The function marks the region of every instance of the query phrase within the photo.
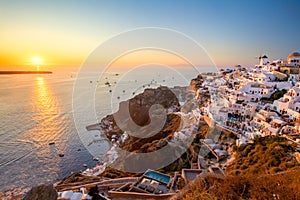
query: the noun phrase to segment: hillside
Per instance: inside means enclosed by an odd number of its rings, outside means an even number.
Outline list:
[[[288,199],[300,199],[300,178],[300,169],[295,171],[288,171],[284,173],[280,173],[275,175],[266,175],[256,176],[250,175],[232,176],[228,176],[224,179],[220,177],[214,176],[208,176],[201,178],[196,179],[196,180],[182,190],[174,199],[179,200],[193,200],[199,199],[203,200],[226,199],[230,199],[234,200],[241,199]]]
[[[231,165],[227,167],[226,171],[228,175],[251,174],[272,174],[283,171],[299,168],[299,164],[295,159],[294,155],[296,148],[291,145],[286,139],[281,137],[270,136],[266,137],[257,138],[253,144],[249,144],[241,148],[236,148],[235,161]]]
[[[273,136],[269,136],[270,137],[257,138],[253,144],[249,144],[241,148],[234,146],[235,154],[235,159],[226,169],[227,176],[225,178],[211,175],[199,177],[193,182],[185,187],[176,197],[175,199],[300,199],[300,165],[296,160],[294,156],[296,148],[294,147],[284,138]]]

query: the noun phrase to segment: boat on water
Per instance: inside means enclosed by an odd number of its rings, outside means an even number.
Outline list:
[[[99,159],[97,157],[93,157],[94,162],[95,161],[99,161]]]

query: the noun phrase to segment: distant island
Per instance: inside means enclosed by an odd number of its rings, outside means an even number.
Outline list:
[[[0,71],[0,75],[15,74],[52,74],[52,72],[50,71]]]

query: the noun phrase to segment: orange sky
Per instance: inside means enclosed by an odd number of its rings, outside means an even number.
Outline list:
[[[0,69],[5,70],[36,70],[36,66],[39,65],[41,68],[41,70],[50,70],[54,68],[58,65],[61,66],[59,63],[69,63],[66,65],[75,66],[79,66],[86,58],[80,54],[76,56],[76,59],[73,59],[73,56],[67,57],[59,60],[49,54],[35,53],[24,52],[17,56],[15,55],[8,55],[0,58],[2,65]],[[143,65],[143,64],[156,63],[164,65],[189,65],[189,63],[182,58],[176,55],[172,54],[168,52],[153,50],[139,50],[126,54],[115,59],[111,64],[112,67],[127,67]],[[41,59],[37,64],[36,58]]]
[[[182,58],[176,55],[169,52],[164,51],[152,50],[137,50],[139,51],[134,51],[124,55],[114,60],[111,66],[116,67],[125,66],[123,67],[129,66],[127,67],[142,65],[151,63],[155,63],[165,65],[189,65],[189,63]]]
[[[31,60],[35,57],[40,57],[42,61],[40,65],[45,67],[61,65],[80,65],[96,47],[106,40],[119,33],[141,27],[160,27],[175,30],[188,35],[204,47],[218,66],[232,66],[239,64],[246,66],[252,66],[258,62],[257,57],[266,53],[270,59],[285,58],[291,51],[299,51],[298,29],[299,9],[300,1],[262,1],[226,1],[222,2],[216,1],[155,1],[79,1],[74,2],[66,1],[46,1],[28,0],[26,1],[1,1],[0,6],[0,28],[0,69],[10,69],[14,66],[26,66],[30,68],[36,64]],[[139,55],[124,59],[122,64],[126,65],[148,61],[155,62],[154,55]],[[178,59],[165,56],[158,58],[169,64],[178,65],[182,64]],[[293,31],[275,31],[274,27],[293,27]],[[265,15],[269,12],[274,13],[282,13],[279,15]],[[200,58],[197,65],[205,65]],[[177,41],[172,41],[175,45]],[[189,53],[193,54],[192,49]]]

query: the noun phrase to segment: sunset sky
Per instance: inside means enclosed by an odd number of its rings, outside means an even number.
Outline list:
[[[0,28],[0,69],[10,66],[25,65],[34,65],[37,60],[42,65],[80,65],[95,48],[104,41],[121,32],[140,27],[160,27],[172,29],[179,31],[193,38],[205,48],[218,66],[229,66],[237,64],[249,66],[257,63],[256,57],[262,54],[267,54],[271,59],[284,58],[292,51],[300,51],[300,42],[299,38],[300,28],[300,1],[294,0],[232,1],[234,0],[223,1],[219,0],[205,1],[144,0],[108,1],[64,1],[58,0],[46,1],[30,0],[22,1],[8,0],[0,2]],[[142,59],[132,55],[130,59]],[[175,58],[173,64],[179,64]]]

